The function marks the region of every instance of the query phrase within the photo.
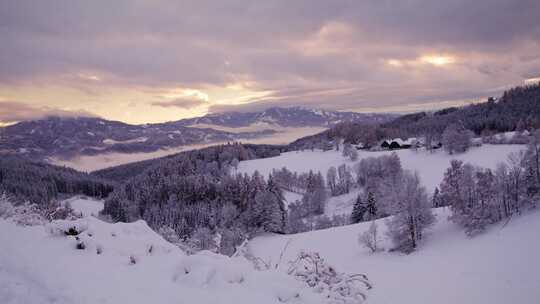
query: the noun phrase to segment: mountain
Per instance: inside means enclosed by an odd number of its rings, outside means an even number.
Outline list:
[[[242,140],[260,139],[274,135],[283,136],[284,129],[290,130],[295,128],[318,127],[317,132],[343,121],[380,122],[388,121],[393,116],[386,114],[368,114],[317,110],[296,107],[292,108],[273,108],[260,112],[242,113],[238,112],[207,115],[203,117],[193,118],[163,123],[134,125],[92,117],[49,117],[41,120],[25,121],[0,129],[0,153],[20,154],[33,158],[43,158],[52,157],[68,159],[78,155],[94,155],[112,152],[132,153],[141,152],[153,152],[164,148]]]
[[[389,114],[361,113],[332,111],[316,109],[310,109],[302,107],[289,107],[285,108],[279,107],[274,107],[260,112],[233,112],[214,114],[210,114],[202,117],[186,119],[178,121],[177,123],[184,126],[205,125],[213,125],[232,128],[246,127],[259,124],[264,124],[285,127],[330,127],[338,123],[345,122],[350,122],[379,123],[389,121],[397,115]]]
[[[156,151],[163,148],[244,139],[264,136],[272,133],[272,131],[247,132],[233,133],[217,130],[184,127],[175,123],[132,125],[116,121],[111,121],[99,118],[81,117],[72,118],[51,117],[39,120],[22,122],[0,129],[0,153],[14,153],[38,158],[53,157],[69,158],[78,155],[92,155],[110,152],[122,152],[127,153]]]

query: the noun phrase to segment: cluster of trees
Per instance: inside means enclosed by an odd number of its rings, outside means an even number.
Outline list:
[[[415,249],[422,238],[424,229],[430,226],[434,221],[434,217],[426,190],[421,184],[418,175],[402,169],[398,154],[394,154],[363,159],[356,165],[357,184],[365,190],[356,199],[350,219],[352,223],[374,220],[381,217],[392,216],[387,222],[389,236],[393,241],[396,250],[411,252]],[[376,227],[372,227],[371,231],[361,236],[360,241],[373,251],[376,251]]]
[[[284,166],[281,170],[273,169],[272,174],[271,174],[275,182],[284,190],[296,193],[303,194],[315,188],[321,188],[315,186],[322,184],[322,188],[324,188],[324,180],[320,172],[315,173],[311,170],[307,173],[301,173],[293,172],[289,170]]]
[[[354,180],[351,171],[350,167],[345,164],[341,164],[337,169],[333,166],[328,169],[327,174],[327,184],[330,192],[332,196],[336,196],[349,193],[354,185]]]
[[[462,153],[468,150],[472,144],[472,139],[474,135],[471,131],[465,128],[462,123],[458,122],[459,123],[453,123],[447,126],[442,134],[441,138],[441,142],[444,148],[449,154]]]
[[[57,200],[63,195],[83,194],[89,196],[103,198],[113,191],[113,187],[112,183],[100,178],[68,168],[51,165],[39,162],[34,162],[20,157],[4,155],[0,159],[0,194],[4,193],[9,196],[12,201],[17,202],[28,202],[44,207],[50,205],[51,201]]]
[[[539,169],[540,159],[540,132],[536,131],[525,153],[515,153],[510,155],[507,162],[499,164],[496,170],[484,169],[453,159],[438,190],[437,188],[432,200],[436,206],[450,206],[453,214],[452,218],[455,222],[464,227],[467,234],[472,235],[482,231],[490,224],[497,222],[528,209],[536,206],[540,198],[540,173]]]
[[[165,227],[174,231],[182,241],[198,249],[214,249],[220,252],[231,253],[234,247],[251,234],[263,231],[285,233],[287,220],[282,191],[271,174],[266,181],[257,171],[252,175],[230,174],[231,169],[240,160],[258,157],[261,151],[237,144],[231,144],[182,153],[170,158],[164,158],[157,162],[140,174],[130,179],[116,189],[106,200],[103,213],[111,216],[113,220],[128,222],[143,218],[154,229]],[[268,156],[268,151],[264,149],[264,156]],[[219,245],[215,240],[219,234]]]

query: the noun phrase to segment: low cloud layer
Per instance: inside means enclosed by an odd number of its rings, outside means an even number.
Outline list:
[[[19,102],[9,101],[0,101],[0,126],[3,124],[9,124],[20,121],[39,119],[52,116],[65,117],[90,117],[95,115],[89,112],[83,110],[73,111],[52,108],[50,107],[36,107]]]
[[[98,109],[116,108],[115,112],[130,111],[129,104],[136,92],[143,95],[137,101],[146,105],[125,118],[133,122],[164,120],[199,114],[193,110],[206,107],[212,112],[235,108],[261,108],[277,105],[300,105],[348,110],[393,108],[413,104],[469,100],[500,94],[503,88],[540,77],[540,2],[535,0],[434,1],[430,0],[394,1],[244,1],[236,0],[212,2],[200,1],[37,1],[22,0],[0,2],[0,96],[43,105],[38,95],[28,93],[32,86],[46,86],[54,101],[46,106],[81,108],[98,113]],[[210,97],[205,102],[172,96],[162,99],[162,93],[178,89],[202,91]],[[90,94],[100,94],[99,102],[108,104],[101,107],[80,101],[90,99]],[[77,94],[65,95],[65,88],[77,90]],[[176,109],[169,117],[163,108]],[[104,109],[99,115],[108,115]]]

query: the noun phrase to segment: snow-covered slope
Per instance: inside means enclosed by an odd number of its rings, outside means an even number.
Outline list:
[[[423,150],[414,151],[410,149],[395,151],[400,158],[403,167],[410,170],[417,171],[423,183],[429,192],[433,191],[435,187],[439,185],[443,178],[445,170],[449,167],[450,160],[457,159],[482,167],[495,169],[498,163],[506,161],[509,153],[516,152],[524,149],[524,145],[484,145],[480,147],[474,147],[465,153],[460,154],[450,155],[441,150],[430,152]],[[311,151],[308,150],[304,151],[297,151],[284,153],[277,157],[245,161],[239,162],[238,172],[244,173],[251,173],[257,170],[266,177],[274,168],[279,169],[286,166],[290,171],[302,172],[307,172],[312,169],[315,172],[319,171],[324,175],[331,166],[338,166],[344,163],[352,167],[355,163],[342,156],[340,152],[334,150],[324,152],[319,150]],[[359,153],[359,160],[368,157],[376,157],[385,154],[389,154],[394,151],[386,151],[374,152],[361,150]]]
[[[293,235],[268,235],[259,237],[250,242],[249,248],[253,254],[266,261],[278,261],[284,248],[283,260],[288,261],[294,258],[300,250],[320,252],[322,257],[338,269],[367,274],[374,287],[366,303],[379,304],[395,303],[414,304],[420,303],[455,304],[505,304],[510,303],[531,304],[538,303],[540,296],[540,267],[538,260],[540,253],[540,243],[537,238],[540,227],[540,211],[514,218],[505,225],[501,223],[492,227],[484,234],[469,238],[455,225],[447,220],[449,214],[447,210],[437,209],[437,224],[426,234],[425,242],[417,251],[409,255],[385,252],[370,253],[368,249],[361,247],[357,240],[360,233],[367,230],[371,223],[365,223],[316,231]],[[382,240],[382,246],[386,249],[390,248],[389,242],[384,235],[385,227],[384,223],[385,219],[377,220]]]
[[[74,221],[56,221],[50,224],[24,227],[17,225],[9,219],[0,219],[0,304],[47,303],[69,304],[122,303],[184,303],[188,304],[197,303],[326,303],[321,296],[292,277],[274,270],[256,271],[250,263],[242,257],[230,258],[208,252],[187,256],[177,247],[169,243],[149,228],[144,221],[129,223],[106,223],[90,215]],[[83,198],[71,199],[72,206],[79,211],[88,210],[93,201],[82,202]],[[64,233],[72,228],[80,234],[69,237]]]

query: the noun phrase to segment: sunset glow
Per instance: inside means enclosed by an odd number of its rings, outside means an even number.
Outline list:
[[[390,6],[374,1],[333,2],[321,1],[298,2],[294,6],[284,2],[221,4],[193,1],[165,1],[156,2],[129,2],[75,1],[66,7],[41,1],[17,5],[7,0],[0,4],[2,50],[0,64],[1,123],[17,121],[21,117],[41,117],[51,114],[72,112],[90,114],[131,123],[158,122],[181,119],[218,111],[243,111],[280,106],[301,106],[339,110],[402,108],[412,104],[429,104],[442,100],[468,100],[502,93],[503,89],[516,84],[533,83],[538,77],[540,46],[535,35],[540,29],[538,4],[508,4],[504,9],[490,8],[489,22],[481,22],[475,14],[463,14],[464,11],[485,11],[487,1],[468,3],[466,9],[459,3],[448,5],[436,1],[418,10],[414,3],[404,2]],[[528,11],[508,28],[506,20],[516,20],[515,12]],[[437,26],[426,25],[426,20],[437,20]]]
[[[428,56],[424,56],[420,58],[420,61],[426,63],[431,64],[437,66],[442,66],[450,64],[455,63],[456,59],[450,56],[436,55],[430,55]]]

